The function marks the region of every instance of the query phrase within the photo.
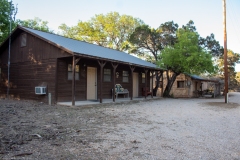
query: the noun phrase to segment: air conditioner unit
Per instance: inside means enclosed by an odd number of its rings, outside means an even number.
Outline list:
[[[46,87],[38,86],[36,87],[35,88],[35,94],[39,95],[43,95],[46,94]]]

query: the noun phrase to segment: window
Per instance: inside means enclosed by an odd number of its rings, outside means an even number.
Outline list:
[[[111,82],[111,69],[104,69],[104,82]]]
[[[123,71],[123,82],[129,82],[129,75],[128,71]]]
[[[72,64],[68,64],[68,80],[72,80]],[[79,65],[76,65],[75,70],[75,80],[79,80]]]
[[[177,81],[177,88],[184,88],[184,81]]]
[[[21,34],[20,42],[20,46],[23,47],[25,47],[27,42],[27,35],[25,34]]]
[[[145,83],[145,73],[142,73],[142,83]]]

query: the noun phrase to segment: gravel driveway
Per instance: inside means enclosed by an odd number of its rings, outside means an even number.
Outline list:
[[[1,109],[0,128],[0,158],[34,159],[240,159],[240,93],[230,93],[229,104],[225,104],[223,97],[214,99],[210,98],[186,99],[165,99],[145,101],[126,104],[126,103],[111,105],[103,105],[80,107],[50,106],[29,101],[14,101],[0,100]]]

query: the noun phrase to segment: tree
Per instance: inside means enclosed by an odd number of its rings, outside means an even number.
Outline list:
[[[240,55],[238,53],[234,53],[232,50],[228,50],[227,55],[228,68],[229,82],[229,88],[232,89],[233,89],[238,86],[238,80],[236,78],[237,72],[235,70],[235,65],[239,63],[240,63]],[[219,76],[222,78],[224,78],[224,55],[222,55],[217,61],[217,62],[219,69]]]
[[[215,40],[215,37],[213,33],[210,34],[210,35],[205,38],[201,37],[199,39],[199,46],[200,46],[205,49],[212,54],[213,57],[218,58],[222,56],[224,52],[224,50],[222,46],[220,46],[219,42]]]
[[[167,85],[165,90],[163,94],[163,96],[169,97],[170,95],[169,94],[173,84],[175,81],[177,76],[182,73],[196,74],[205,73],[212,73],[214,72],[216,68],[214,67],[211,54],[201,47],[199,45],[199,36],[197,33],[187,29],[180,28],[177,32],[177,41],[174,45],[166,47],[166,48],[162,50],[161,54],[161,58],[158,63],[159,66],[167,69]],[[171,72],[171,74],[168,73]]]
[[[205,38],[200,36],[199,37],[199,43],[198,41],[199,46],[200,46],[212,54],[213,57],[217,57],[217,58],[223,55],[223,48],[224,47],[220,46],[219,42],[215,40],[215,37],[213,33],[210,34],[210,35]],[[195,26],[194,27],[194,23],[191,19],[187,24],[182,26],[183,29],[188,30],[194,32],[198,31],[197,30]]]
[[[237,82],[238,88],[240,85],[240,72],[236,72],[236,78],[235,78]]]
[[[69,27],[65,24],[63,24],[58,28],[62,30],[62,32],[63,36],[96,44],[102,46],[107,47],[121,51],[127,51],[130,49],[131,45],[128,41],[130,35],[134,32],[135,28],[144,23],[139,19],[133,18],[132,16],[124,15],[120,15],[119,13],[115,12],[111,12],[105,15],[101,14],[97,15],[90,20],[86,22],[80,21],[78,22],[77,26]]]
[[[130,42],[134,44],[135,49],[131,51],[137,54],[149,61],[153,63],[162,59],[161,52],[164,48],[171,46],[172,46],[178,41],[178,37],[176,35],[178,28],[178,24],[174,23],[173,21],[169,21],[162,24],[156,29],[151,29],[149,26],[145,25],[136,28],[135,32],[131,35],[130,40]],[[212,56],[216,57],[223,54],[223,50],[218,41],[215,40],[213,34],[210,35],[205,38],[198,36],[198,46],[203,49],[210,52]],[[182,26],[182,30],[186,30],[189,32],[196,32],[196,26],[195,28],[194,23],[191,19],[187,24]],[[163,74],[156,74],[156,78],[157,82],[158,82],[153,90],[153,94],[156,95],[157,89],[159,85],[159,80],[162,75]]]
[[[38,30],[46,32],[53,33],[53,29],[52,31],[48,26],[47,27],[48,23],[47,21],[44,21],[37,17],[33,18],[35,19],[22,20],[18,20],[17,23],[22,26]]]
[[[142,25],[136,28],[132,35],[130,37],[130,42],[134,45],[134,49],[131,50],[131,53],[133,53],[143,57],[147,60],[153,63],[155,63],[161,59],[161,52],[165,47],[169,45],[173,45],[176,41],[176,31],[178,28],[178,24],[177,24],[172,21],[171,21],[163,23],[157,29],[151,28],[147,25]],[[155,72],[157,84],[153,90],[153,94],[156,95],[157,90],[159,86],[159,81],[163,73]]]
[[[9,30],[10,22],[11,20],[12,26],[12,30],[14,29],[16,25],[14,24],[15,18],[16,13],[17,15],[17,7],[15,8],[11,3],[6,0],[0,0],[0,44],[7,38],[10,33]]]

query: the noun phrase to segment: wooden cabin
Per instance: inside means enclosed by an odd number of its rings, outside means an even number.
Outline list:
[[[68,38],[54,34],[31,29],[25,27],[19,26],[11,33],[11,46],[9,55],[9,38],[0,45],[0,75],[1,73],[0,94],[3,97],[7,97],[7,91],[12,98],[27,99],[36,100],[44,102],[48,102],[50,94],[52,103],[67,101],[72,101],[73,106],[76,101],[93,100],[97,100],[101,103],[103,99],[108,99],[113,97],[113,101],[115,101],[115,96],[113,96],[112,90],[116,84],[121,84],[123,88],[128,89],[130,98],[142,96],[141,92],[143,87],[150,87],[150,72],[159,71],[163,71],[155,65],[126,53],[89,43]],[[10,64],[8,68],[8,61]]]

